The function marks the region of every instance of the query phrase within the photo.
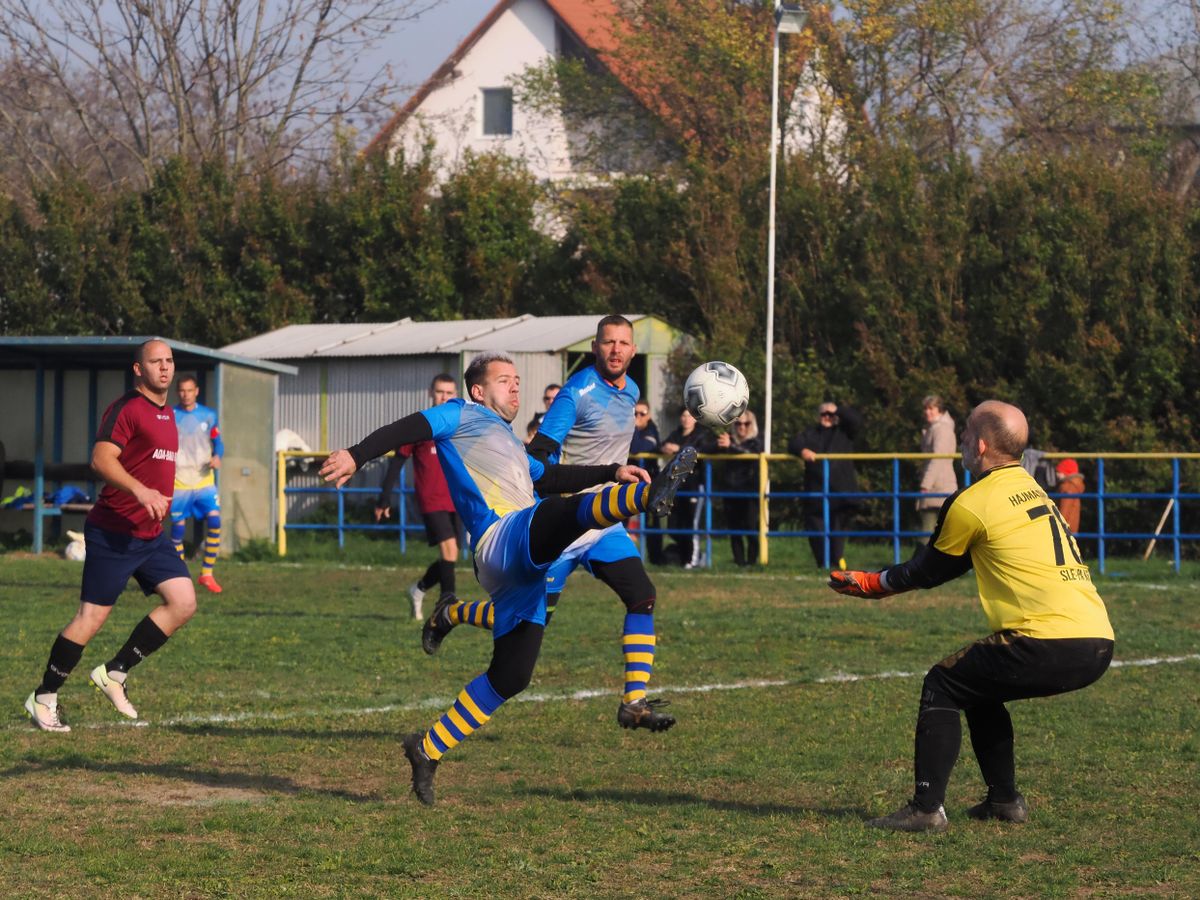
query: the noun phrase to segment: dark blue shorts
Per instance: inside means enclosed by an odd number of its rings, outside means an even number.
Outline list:
[[[134,577],[145,594],[150,595],[159,584],[174,578],[190,578],[190,573],[165,533],[161,533],[154,539],[145,540],[103,529],[86,523],[84,529],[86,552],[80,597],[81,601],[104,606],[112,606],[124,590],[130,577]]]

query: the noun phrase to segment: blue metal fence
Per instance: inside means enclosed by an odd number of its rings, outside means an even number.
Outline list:
[[[704,565],[711,566],[713,539],[741,535],[764,541],[773,538],[821,538],[824,542],[824,567],[831,567],[830,539],[835,536],[884,540],[891,543],[894,563],[904,560],[904,544],[929,536],[929,532],[903,528],[905,506],[920,497],[937,496],[904,489],[900,464],[940,457],[933,454],[831,454],[817,457],[822,466],[822,490],[817,492],[766,490],[754,492],[721,491],[714,488],[714,465],[737,461],[797,462],[797,458],[782,454],[758,455],[716,455],[703,457],[703,491],[680,492],[679,497],[702,497],[705,501],[700,529],[649,528],[643,519],[637,533],[669,536],[698,534],[705,544]],[[1149,540],[1153,538],[1170,545],[1175,572],[1180,570],[1182,543],[1200,540],[1200,534],[1182,531],[1182,503],[1200,501],[1200,493],[1182,490],[1181,462],[1200,460],[1200,453],[1053,453],[1048,458],[1094,459],[1096,489],[1068,495],[1055,492],[1047,494],[1055,500],[1068,496],[1093,503],[1096,530],[1079,532],[1076,538],[1095,542],[1099,572],[1106,572],[1109,545],[1114,541]],[[409,534],[424,534],[423,523],[407,515],[407,499],[414,494],[409,468],[404,468],[396,494],[398,517],[387,523],[347,521],[346,498],[352,495],[377,496],[377,488],[285,487],[281,490],[280,531],[335,531],[341,548],[347,532],[395,532],[401,553],[406,551]],[[820,501],[824,526],[819,530],[785,530],[781,529],[737,530],[719,527],[714,521],[713,500],[737,497],[773,501]],[[1172,488],[1168,491],[1108,491],[1105,462],[1119,459],[1170,461]],[[1159,534],[1152,531],[1122,532],[1106,530],[1106,508],[1114,502],[1131,500],[1171,501],[1170,523]],[[832,494],[829,489],[829,462],[840,459],[891,464],[889,489]],[[890,506],[889,528],[831,530],[831,500],[848,499],[886,501]],[[333,495],[336,499],[337,520],[332,523],[291,523],[286,520],[286,497],[299,494]],[[277,472],[284,473],[282,454]],[[964,484],[970,483],[970,473],[965,473]],[[645,557],[646,542],[639,544]],[[314,451],[311,456],[325,455]]]

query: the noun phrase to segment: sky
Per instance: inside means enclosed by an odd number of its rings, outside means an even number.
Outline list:
[[[370,57],[390,60],[397,83],[412,86],[401,96],[401,102],[435,70],[479,23],[499,0],[443,0],[438,6],[422,14],[415,22],[405,25],[384,42]]]

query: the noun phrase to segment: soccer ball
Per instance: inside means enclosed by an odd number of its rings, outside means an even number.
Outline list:
[[[86,551],[84,540],[73,540],[67,544],[63,552],[64,557],[69,560],[80,562],[85,561]]]
[[[736,367],[721,361],[710,361],[696,368],[688,377],[684,386],[684,404],[694,417],[703,424],[713,428],[725,429],[746,410],[749,400],[749,389],[746,379]]]

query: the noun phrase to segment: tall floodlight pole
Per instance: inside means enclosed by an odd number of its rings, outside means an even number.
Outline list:
[[[774,12],[773,52],[772,59],[769,197],[767,263],[768,267],[765,336],[765,384],[763,442],[763,453],[771,453],[772,431],[774,303],[775,287],[776,212],[777,160],[780,141],[779,126],[779,93],[780,35],[786,33],[800,33],[807,14],[797,6],[783,4],[777,0]],[[769,492],[769,473],[765,455],[759,462],[759,559],[765,565],[769,559],[767,535],[769,527],[769,513],[766,498]]]
[[[779,121],[780,35],[800,33],[806,20],[807,12],[796,6],[777,2],[775,8],[775,24],[773,40],[771,103],[769,201],[767,255],[767,287],[765,353],[765,382],[763,448],[764,453],[771,453],[772,429],[774,304],[775,294],[776,212],[777,161],[780,140]]]

